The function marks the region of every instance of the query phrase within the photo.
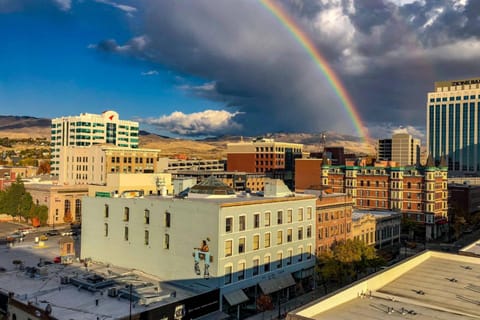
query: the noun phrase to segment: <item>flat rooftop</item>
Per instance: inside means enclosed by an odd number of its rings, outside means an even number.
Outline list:
[[[376,319],[383,320],[389,317],[400,319],[480,319],[480,259],[476,258],[440,252],[426,251],[336,292],[290,313],[287,319],[293,320],[298,319]]]
[[[403,215],[399,212],[392,211],[386,210],[383,211],[379,210],[365,210],[353,209],[352,214],[352,219],[357,220],[361,218],[363,216],[367,214],[370,214],[376,218],[376,219],[389,217],[394,216],[399,216]]]
[[[116,319],[128,317],[130,313],[130,291],[128,285],[132,284],[132,315],[155,309],[173,302],[183,300],[211,290],[194,283],[182,283],[164,282],[160,279],[137,270],[126,269],[104,264],[92,263],[86,266],[78,261],[68,265],[58,264],[50,264],[38,266],[39,260],[50,261],[58,254],[58,248],[55,242],[49,239],[48,246],[40,247],[32,242],[19,243],[12,247],[0,246],[0,266],[7,270],[0,273],[0,290],[4,292],[12,292],[14,299],[26,305],[29,304],[44,311],[49,303],[52,308],[52,316],[58,319],[75,319],[79,320],[104,319]],[[12,264],[13,260],[20,260],[24,263],[22,267]],[[110,295],[109,288],[115,288],[116,292],[115,297]]]

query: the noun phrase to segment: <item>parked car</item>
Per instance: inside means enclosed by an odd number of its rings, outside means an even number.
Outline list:
[[[77,236],[78,234],[78,232],[74,230],[70,230],[62,232],[62,234],[60,235],[65,236]]]
[[[53,229],[46,232],[47,237],[48,236],[55,236],[60,235],[60,232],[57,230]]]
[[[61,263],[61,257],[60,256],[56,256],[53,260],[54,264],[55,262],[56,264]]]
[[[18,240],[24,238],[24,234],[18,231],[15,232],[7,236],[7,241],[11,241]]]

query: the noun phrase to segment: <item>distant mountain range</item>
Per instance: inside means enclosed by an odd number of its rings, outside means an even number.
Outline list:
[[[160,149],[168,156],[179,154],[186,154],[191,157],[208,158],[218,158],[225,157],[226,145],[231,142],[247,141],[251,140],[251,137],[232,136],[224,136],[199,140],[184,139],[172,138],[151,133],[146,131],[140,130],[140,147]],[[43,138],[50,139],[50,133],[51,119],[25,116],[0,116],[0,138],[7,137],[14,139],[37,138]],[[374,142],[367,143],[363,141],[358,137],[331,132],[326,132],[326,146],[343,146],[346,152],[351,152],[369,154],[374,154]],[[322,133],[277,133],[266,135],[278,141],[304,144],[304,150],[308,152],[319,151],[322,149]]]

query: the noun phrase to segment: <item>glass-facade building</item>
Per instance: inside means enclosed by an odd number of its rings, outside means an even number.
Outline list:
[[[427,103],[427,115],[426,119],[427,137],[427,145],[428,151],[433,157],[438,165],[442,156],[446,156],[449,172],[456,174],[479,174],[480,172],[480,96],[480,78],[460,80],[435,82],[435,92],[428,92]]]
[[[58,175],[60,167],[59,161],[60,157],[60,148],[63,146],[85,147],[97,144],[111,144],[116,146],[137,149],[139,142],[139,126],[138,122],[124,120],[120,120],[117,112],[109,110],[104,112],[100,115],[94,114],[83,113],[78,116],[71,116],[52,119],[51,132],[51,142],[50,146],[51,152],[51,175]]]

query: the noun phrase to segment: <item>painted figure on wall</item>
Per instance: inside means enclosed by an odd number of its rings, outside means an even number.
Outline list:
[[[202,240],[199,247],[195,248],[194,249],[194,268],[195,272],[197,275],[201,275],[200,264],[200,263],[203,259],[204,262],[204,272],[203,274],[205,279],[209,279],[209,271],[210,261],[211,257],[208,245],[208,242],[211,240],[207,237],[206,239]]]

